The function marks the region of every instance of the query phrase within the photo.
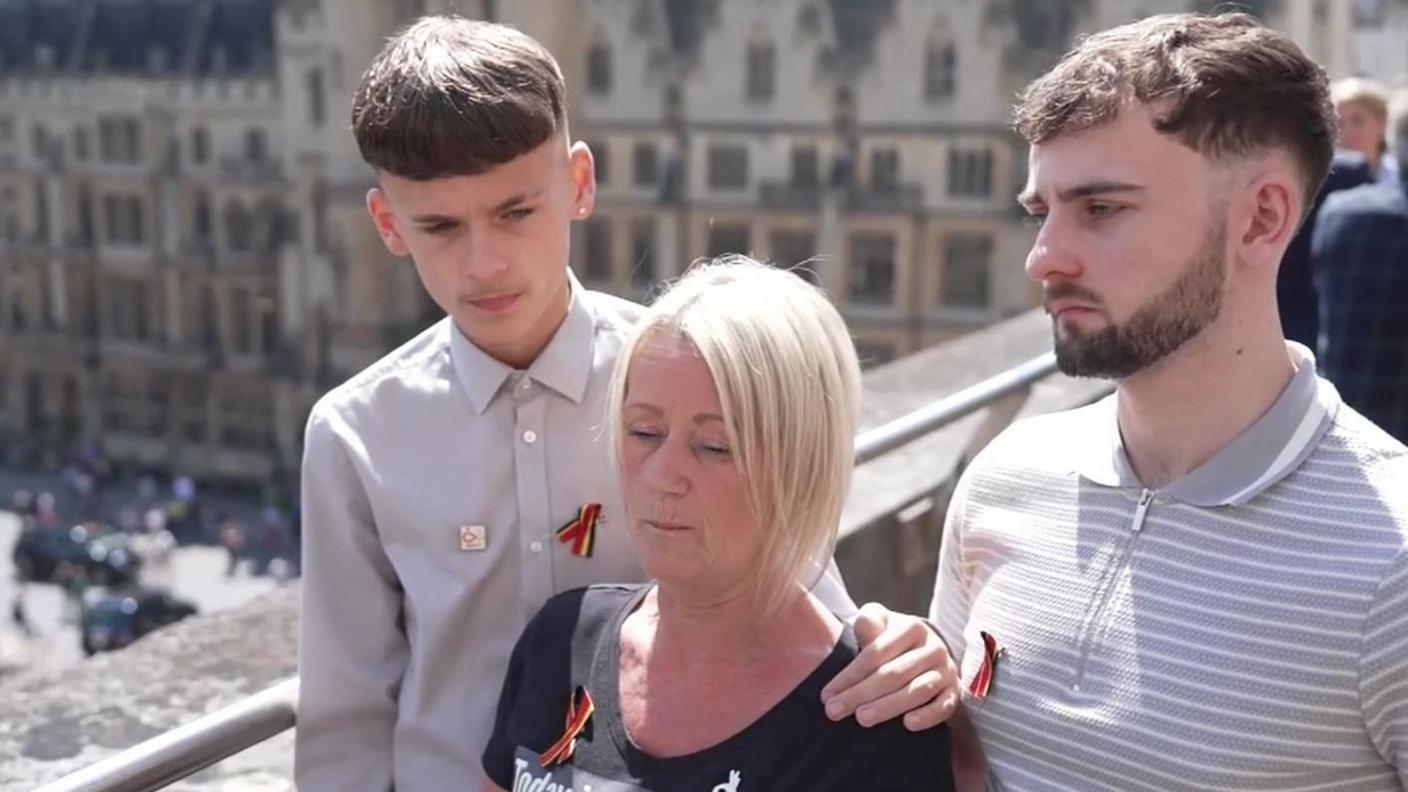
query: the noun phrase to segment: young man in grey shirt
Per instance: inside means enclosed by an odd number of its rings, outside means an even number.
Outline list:
[[[354,100],[353,129],[364,157],[378,172],[378,187],[368,194],[368,210],[390,252],[411,258],[429,294],[449,316],[319,400],[308,421],[303,472],[304,566],[296,775],[301,790],[479,788],[480,761],[511,650],[526,621],[554,594],[591,583],[639,581],[640,574],[625,536],[611,521],[625,518],[600,432],[608,374],[639,308],[626,301],[582,289],[567,269],[569,224],[592,213],[595,185],[591,152],[568,137],[562,76],[543,46],[509,27],[445,17],[423,19],[392,39],[370,67]],[[828,714],[870,724],[904,715],[907,727],[925,729],[945,719],[956,698],[953,667],[937,635],[919,619],[867,605],[856,626],[868,647],[827,689]],[[855,611],[833,571],[822,575],[816,591],[835,611]]]
[[[1289,40],[1244,14],[1156,16],[1092,36],[1028,88],[1017,107],[1018,129],[1031,144],[1029,178],[1020,200],[1039,226],[1027,263],[1028,274],[1043,284],[1059,365],[1068,374],[1115,379],[1116,394],[1093,406],[1016,423],[991,443],[965,472],[950,505],[932,614],[960,661],[964,688],[996,781],[1011,790],[1400,790],[1408,785],[1408,449],[1343,403],[1306,348],[1283,339],[1275,299],[1277,265],[1328,169],[1335,129],[1323,71]]]

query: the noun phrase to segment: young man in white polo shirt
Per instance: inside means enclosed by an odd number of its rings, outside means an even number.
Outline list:
[[[1028,182],[1020,200],[1039,226],[1027,263],[1028,274],[1043,285],[1060,367],[1068,374],[1114,379],[1117,393],[1094,406],[1017,423],[992,442],[965,471],[950,507],[932,613],[960,663],[962,685],[997,785],[1012,790],[1400,790],[1408,785],[1408,450],[1342,403],[1306,349],[1283,340],[1275,300],[1276,267],[1331,162],[1334,124],[1324,72],[1286,38],[1245,15],[1170,15],[1147,19],[1092,36],[1026,90],[1017,107],[1017,128],[1031,145]]]
[[[624,513],[601,433],[607,378],[639,306],[580,288],[567,269],[569,224],[592,213],[595,186],[591,152],[568,137],[562,77],[551,55],[534,40],[508,27],[445,17],[424,19],[393,38],[367,71],[354,103],[353,128],[363,156],[378,172],[378,187],[368,194],[368,210],[390,252],[411,258],[428,293],[449,316],[322,398],[309,417],[303,472],[304,563],[296,772],[301,791],[478,789],[483,779],[480,761],[511,650],[525,623],[551,595],[586,584],[641,579],[626,534],[611,524]],[[928,728],[946,717],[956,698],[953,667],[937,635],[919,619],[868,605],[858,626],[869,646],[827,691],[828,714],[872,723],[903,715],[910,728]],[[833,572],[822,578],[816,591],[834,610],[855,610]]]

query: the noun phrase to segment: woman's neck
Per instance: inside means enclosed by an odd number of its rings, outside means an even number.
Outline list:
[[[656,586],[642,603],[637,615],[651,625],[655,650],[672,656],[679,655],[701,660],[717,657],[739,659],[772,652],[776,647],[812,643],[806,638],[813,636],[833,644],[838,631],[828,630],[827,621],[835,622],[835,618],[799,588],[796,595],[771,614],[750,591],[705,600],[689,597],[664,586]]]
[[[801,590],[778,610],[767,615],[756,598],[746,596],[714,600],[705,605],[676,595],[666,586],[653,589],[622,625],[620,636],[619,703],[625,729],[638,748],[656,757],[678,756],[710,747],[748,727],[800,685],[833,651],[843,627],[810,593]]]

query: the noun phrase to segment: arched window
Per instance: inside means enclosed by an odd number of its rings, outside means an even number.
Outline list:
[[[957,81],[957,46],[944,29],[938,29],[930,37],[926,49],[924,67],[924,91],[925,99],[932,102],[949,99],[955,94]]]
[[[255,248],[261,252],[271,252],[277,249],[284,240],[283,210],[278,201],[272,198],[267,198],[260,202],[256,214],[253,219]]]
[[[231,252],[246,252],[250,250],[252,234],[250,213],[239,203],[232,200],[226,206],[224,215],[225,239],[226,245]]]
[[[256,128],[252,128],[246,131],[245,149],[246,158],[253,162],[263,162],[267,155],[267,138],[263,130]]]
[[[199,190],[194,193],[192,201],[192,240],[203,248],[209,244],[212,234],[212,226],[211,211],[209,199],[204,191]]]
[[[771,41],[754,40],[748,47],[745,94],[748,101],[767,101],[775,95],[775,75],[776,59],[775,48]]]
[[[587,79],[589,92],[595,95],[605,95],[611,92],[613,77],[613,66],[611,49],[609,43],[603,38],[599,37],[590,47],[587,54]]]

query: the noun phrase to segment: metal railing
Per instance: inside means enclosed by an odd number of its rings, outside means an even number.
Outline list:
[[[157,790],[294,727],[299,681],[293,676],[241,701],[157,736],[40,788],[37,792],[135,792],[139,790]]]
[[[37,792],[144,792],[164,787],[296,726],[298,679],[293,676],[239,702],[146,741],[40,788]],[[1054,354],[1046,353],[883,425],[861,433],[855,441],[855,463],[862,464],[980,410],[1001,399],[1027,389],[1056,370]]]
[[[1046,353],[1005,371],[876,428],[860,433],[855,442],[855,462],[858,466],[988,406],[1005,397],[1026,389],[1036,382],[1055,372],[1057,367],[1054,353]]]

